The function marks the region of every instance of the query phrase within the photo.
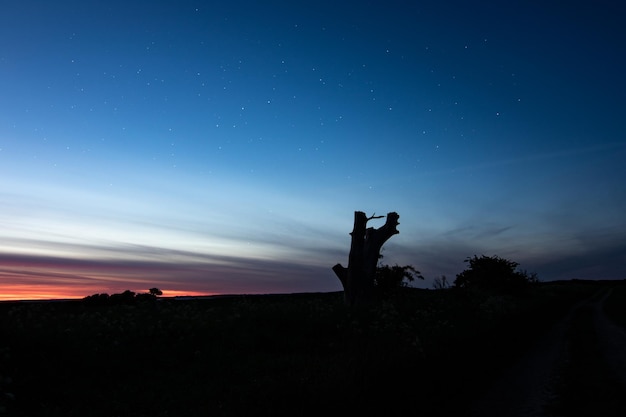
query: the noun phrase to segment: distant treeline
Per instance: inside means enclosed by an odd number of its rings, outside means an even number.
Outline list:
[[[84,297],[82,301],[86,304],[91,305],[113,305],[134,304],[138,302],[151,302],[157,299],[158,296],[162,295],[162,291],[157,288],[150,288],[147,293],[138,293],[128,290],[121,293],[117,293],[110,295],[107,293],[99,293]]]

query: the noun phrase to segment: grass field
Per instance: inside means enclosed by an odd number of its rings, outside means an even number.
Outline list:
[[[330,412],[381,413],[385,416],[415,414],[432,416],[459,415],[466,403],[574,304],[607,284],[613,286],[623,283],[571,281],[539,284],[528,293],[517,297],[480,292],[404,289],[366,312],[353,313],[343,306],[341,293],[240,296],[194,300],[164,299],[118,305],[90,305],[81,301],[50,303],[0,303],[0,414],[10,416],[233,416],[266,415],[312,416]],[[606,309],[616,320],[626,324],[626,287],[619,285]]]

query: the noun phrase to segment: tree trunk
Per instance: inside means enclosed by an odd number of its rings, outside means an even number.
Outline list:
[[[344,289],[344,298],[347,305],[353,307],[365,306],[372,303],[374,296],[374,281],[377,264],[380,257],[380,251],[384,243],[392,236],[399,233],[397,229],[399,215],[393,211],[387,214],[386,223],[378,229],[366,228],[367,222],[374,218],[382,218],[383,216],[373,216],[368,218],[364,212],[355,211],[354,227],[351,233],[351,245],[347,269],[340,264],[336,264],[332,269],[340,280]]]

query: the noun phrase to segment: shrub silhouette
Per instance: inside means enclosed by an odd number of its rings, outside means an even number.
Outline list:
[[[454,282],[454,286],[458,288],[479,289],[487,289],[507,293],[517,293],[527,288],[538,281],[537,275],[533,273],[529,275],[526,271],[517,270],[519,263],[496,256],[490,257],[483,255],[479,257],[475,255],[464,261],[469,264],[469,268],[458,274]]]
[[[95,293],[97,294],[90,295],[83,298],[83,300],[86,304],[91,305],[107,305],[110,297],[108,293]]]
[[[400,266],[398,265],[391,266],[387,265],[382,265],[377,267],[374,279],[375,288],[383,295],[387,294],[395,289],[408,286],[409,282],[415,281],[415,278],[424,279],[420,272],[411,265]]]
[[[138,301],[139,302],[152,302],[156,300],[157,299],[156,295],[149,293],[140,293],[135,295],[134,300]]]
[[[109,300],[110,304],[133,304],[135,301],[135,292],[128,290],[127,290],[120,294],[114,294],[109,297]]]

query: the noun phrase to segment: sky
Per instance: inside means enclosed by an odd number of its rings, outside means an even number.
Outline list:
[[[399,232],[384,245],[382,263],[414,266],[426,279],[413,285],[430,289],[434,279],[445,275],[450,283],[467,265],[464,260],[475,255],[502,256],[542,279],[626,279],[626,134],[626,39],[624,7],[616,1],[349,1],[87,1],[1,0],[0,9],[0,300],[83,297],[91,294],[162,289],[165,295],[326,292],[343,289],[330,268],[347,262],[355,210],[383,216],[392,211],[400,214]],[[367,226],[381,227],[385,219],[372,219]]]

